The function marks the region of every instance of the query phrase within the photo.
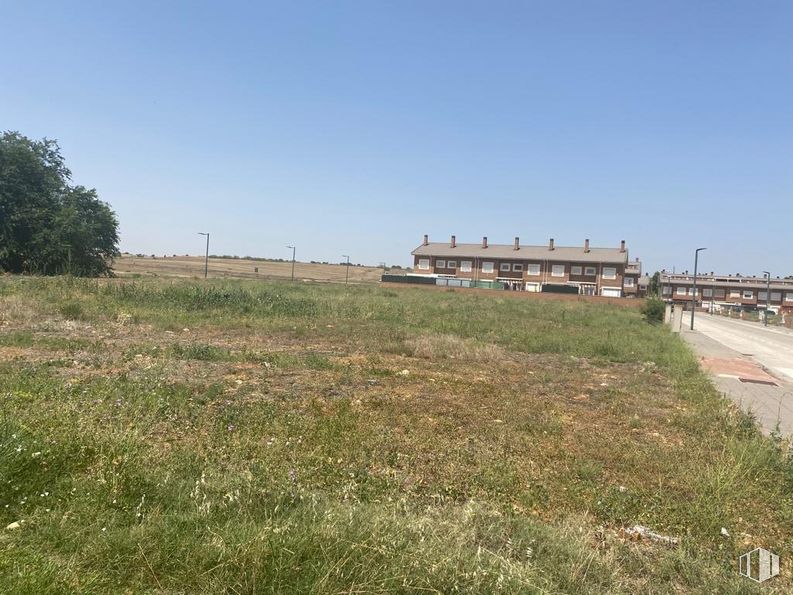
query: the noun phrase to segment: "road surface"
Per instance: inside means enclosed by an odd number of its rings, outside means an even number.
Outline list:
[[[698,313],[695,320],[695,331],[688,330],[689,315],[688,311],[681,326],[681,337],[699,354],[701,366],[711,375],[717,388],[740,407],[752,413],[763,430],[768,434],[777,432],[788,438],[793,438],[793,332],[775,327],[764,328],[761,324]]]
[[[695,330],[739,353],[754,360],[776,377],[789,382],[793,381],[793,330],[771,326],[766,327],[758,323],[726,318],[722,316],[697,313],[695,320]],[[689,320],[684,317],[684,324]]]

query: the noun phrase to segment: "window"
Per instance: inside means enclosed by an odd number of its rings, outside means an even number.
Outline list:
[[[421,270],[428,270],[430,267],[430,260],[428,259],[419,259],[418,262],[418,269]]]
[[[730,298],[740,298],[740,291],[736,290],[730,290]]]
[[[777,302],[781,301],[781,292],[773,292],[772,290],[771,295],[771,301],[775,301]]]
[[[743,293],[743,299],[752,299],[754,295],[752,290],[744,290]]]
[[[716,289],[715,292],[715,297],[718,298],[724,298],[725,296],[725,290],[723,289]]]
[[[446,261],[444,260],[437,260],[436,258],[436,268],[446,268]]]
[[[573,275],[581,275],[582,273],[582,267],[580,266],[571,266],[571,269],[570,274]]]
[[[766,291],[761,291],[759,292],[758,293],[758,300],[761,301],[766,301],[767,299],[767,295],[768,295]]]
[[[793,292],[787,292],[785,297],[785,301],[792,302],[793,302]]]
[[[506,263],[502,262],[499,269],[502,272],[508,272],[512,269],[510,263]]]
[[[483,262],[482,265],[482,272],[485,273],[493,273],[494,269],[494,263],[492,262]]]
[[[565,265],[552,265],[552,269],[551,273],[552,277],[564,277],[565,273]]]
[[[602,272],[602,278],[605,279],[616,279],[616,267],[603,267]]]
[[[522,272],[523,270],[523,264],[516,263],[514,264],[513,265],[512,270],[515,272]]]
[[[461,260],[460,265],[460,271],[463,272],[471,272],[472,270],[472,261]]]
[[[450,269],[456,269],[457,265],[456,261],[447,261],[447,268]]]
[[[540,264],[528,264],[527,267],[527,274],[531,276],[539,276],[540,274]]]
[[[662,294],[665,295],[671,295],[672,291],[672,287],[667,285],[662,287]]]
[[[707,297],[709,298],[713,296],[713,292],[712,288],[703,288],[702,293],[703,297]]]
[[[588,266],[586,267],[585,268],[585,275],[588,276],[596,276],[596,267],[592,266]]]
[[[635,283],[633,277],[625,277],[624,280],[624,287],[634,287]]]
[[[676,292],[677,295],[686,295],[687,291],[685,287],[677,287]]]

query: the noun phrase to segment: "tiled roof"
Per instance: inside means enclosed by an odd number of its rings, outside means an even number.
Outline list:
[[[457,243],[453,249],[450,243],[431,242],[426,245],[422,244],[410,254],[421,256],[432,256],[452,258],[457,257],[464,258],[525,260],[540,261],[587,262],[598,263],[626,263],[628,259],[628,251],[621,252],[619,248],[591,248],[586,252],[583,246],[575,247],[556,246],[553,250],[549,250],[548,245],[540,246],[532,246],[520,245],[519,251],[514,249],[514,245],[490,244],[487,248],[483,248],[481,244],[467,244]]]
[[[741,277],[735,276],[726,278],[721,276],[712,277],[697,274],[697,286],[705,287],[734,288],[738,290],[747,289],[754,289],[765,290],[767,286],[767,281],[761,277]],[[693,275],[677,275],[661,274],[661,282],[666,285],[683,285],[688,286],[693,284]],[[771,278],[769,287],[773,290],[785,290],[789,291],[793,290],[793,279],[779,279]]]

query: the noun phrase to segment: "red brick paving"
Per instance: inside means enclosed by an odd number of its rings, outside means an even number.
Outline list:
[[[713,374],[736,377],[743,381],[768,383],[777,384],[777,379],[769,374],[758,365],[748,360],[740,358],[732,358],[726,359],[722,358],[702,357],[701,362],[703,368]]]

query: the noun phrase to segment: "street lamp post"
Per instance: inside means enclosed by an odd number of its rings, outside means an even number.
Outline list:
[[[294,246],[288,246],[290,245],[286,246],[288,249],[292,249],[292,261],[291,276],[291,280],[294,281],[295,277],[295,259],[296,247]]]
[[[699,252],[708,249],[706,248],[696,248],[695,253],[694,274],[692,290],[692,310],[691,315],[690,330],[694,331],[694,321],[696,306],[696,283],[697,279],[698,257]]]
[[[206,236],[206,241],[205,264],[205,280],[208,275],[208,259],[209,247],[210,233],[198,232],[198,235]]]
[[[349,255],[342,255],[342,257],[346,258],[346,270],[345,285],[348,285],[349,275],[350,259]]]
[[[766,277],[767,282],[766,299],[766,306],[764,316],[764,326],[768,327],[768,316],[770,304],[770,277],[771,273],[768,271],[763,271]]]

